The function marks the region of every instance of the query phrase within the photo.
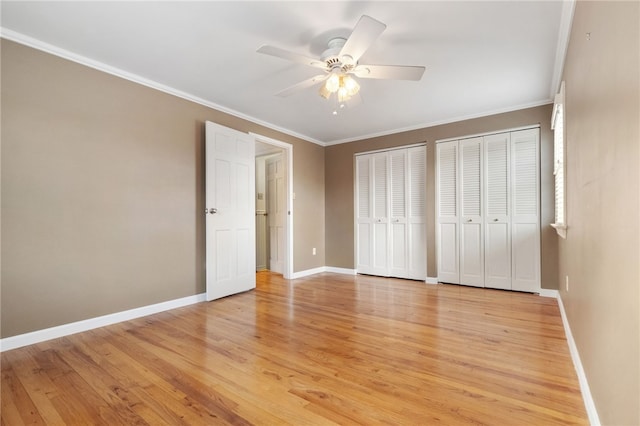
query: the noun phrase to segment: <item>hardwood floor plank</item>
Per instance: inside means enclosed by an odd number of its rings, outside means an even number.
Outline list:
[[[78,347],[78,345],[72,343],[66,338],[64,338],[61,350],[63,349],[65,362],[70,366],[87,385],[87,390],[90,389],[95,396],[101,398],[107,405],[110,411],[117,412],[118,422],[123,424],[140,425],[148,424],[145,420],[130,409],[129,400],[129,390],[132,388],[120,386],[118,381],[108,373],[105,369],[100,366],[87,354]]]
[[[148,353],[143,344],[132,337],[127,329],[120,328],[117,333],[110,333],[107,340],[123,354],[126,359],[136,360],[136,368],[130,370],[133,375],[136,369],[143,369],[147,378],[164,391],[162,401],[172,405],[175,412],[194,424],[205,424],[216,419],[223,421],[225,413],[218,412],[219,407],[205,400],[204,404],[199,403],[197,399],[202,399],[200,394],[195,392],[189,393],[192,388],[189,377],[185,377],[182,371],[173,367],[166,359],[161,358],[154,348]],[[145,387],[145,391],[154,389]],[[174,405],[174,400],[180,403]]]
[[[215,391],[220,393],[220,397],[240,402],[232,406],[225,407],[251,422],[256,421],[281,424],[285,423],[285,419],[289,419],[296,424],[302,422],[317,421],[322,419],[310,419],[308,415],[300,415],[291,409],[298,405],[289,403],[284,407],[281,405],[282,397],[289,397],[287,389],[278,389],[272,383],[267,386],[262,384],[255,378],[260,372],[246,363],[246,359],[234,354],[231,347],[225,350],[225,342],[217,341],[216,351],[209,351],[205,359],[192,352],[201,352],[202,346],[209,346],[204,342],[190,339],[188,334],[175,332],[168,329],[168,323],[158,324],[158,330],[163,332],[158,335],[150,335],[140,339],[145,341],[144,345],[155,346],[155,351],[163,352],[163,358],[170,362],[172,366],[190,376],[190,381],[208,382]],[[248,401],[239,395],[253,395],[258,392],[262,397],[258,398],[250,397]],[[273,416],[269,412],[282,412],[286,414],[284,418]],[[198,359],[199,363],[192,363],[189,359]],[[171,326],[175,325],[172,320]],[[134,331],[133,335],[139,334]]]
[[[148,423],[152,425],[187,425],[183,417],[178,415],[170,404],[161,404],[157,401],[167,401],[166,395],[159,389],[151,394],[148,389],[155,386],[148,381],[140,378],[132,381],[133,377],[139,376],[140,370],[132,366],[131,375],[125,372],[115,362],[114,352],[109,349],[102,339],[97,338],[89,333],[84,333],[76,339],[75,344],[81,351],[91,358],[115,381],[110,385],[110,389],[134,412]],[[130,362],[125,363],[130,366]]]
[[[2,361],[8,364],[15,370],[30,397],[43,419],[45,424],[52,425],[63,425],[65,424],[51,400],[57,393],[56,387],[35,361],[33,354],[37,350],[35,345],[26,348],[22,351],[8,351]]]
[[[350,276],[325,273],[290,281],[270,272],[257,273],[257,288],[253,291],[169,311],[2,353],[2,424],[20,424],[33,421],[45,424],[204,424],[281,424],[304,425],[357,424],[588,424],[556,301],[535,295],[448,285],[427,286],[420,282],[365,276]]]
[[[52,382],[56,385],[58,392],[52,401],[65,420],[70,419],[72,423],[83,424],[125,424],[120,412],[109,407],[108,403],[99,396],[81,376],[79,372],[75,370],[67,363],[68,354],[49,349],[36,354],[36,360]],[[63,339],[60,339],[60,348],[64,347]],[[73,388],[73,392],[68,391]]]
[[[124,348],[135,344],[135,342],[123,341],[114,341],[116,333],[127,333],[124,328],[117,327],[109,330],[94,330],[101,338],[102,344],[111,355],[112,366],[128,377],[137,377],[136,383],[130,386],[141,399],[157,401],[156,406],[162,407],[160,412],[165,417],[168,424],[205,424],[209,417],[209,413],[191,400],[189,396],[171,384],[167,379],[164,372],[154,368],[149,368],[147,361],[136,356],[139,352],[128,350],[121,350],[120,344],[125,344]]]
[[[24,425],[25,423],[21,414],[22,408],[28,401],[22,402],[20,400],[25,398],[24,392],[21,392],[19,381],[15,375],[14,371],[3,362],[2,370],[1,403],[1,412],[3,424],[14,425]]]

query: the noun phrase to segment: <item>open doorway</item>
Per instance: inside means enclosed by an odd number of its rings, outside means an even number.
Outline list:
[[[256,271],[270,271],[282,274],[284,278],[289,278],[292,274],[292,188],[291,181],[292,159],[292,145],[257,135],[255,136],[256,185]]]

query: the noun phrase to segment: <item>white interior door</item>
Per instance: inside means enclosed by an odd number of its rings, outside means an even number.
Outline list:
[[[436,145],[437,167],[436,173],[437,185],[436,193],[437,215],[437,255],[438,281],[448,283],[459,283],[460,278],[459,265],[459,215],[458,176],[458,141],[442,142]]]
[[[388,157],[386,153],[373,154],[372,169],[372,189],[371,193],[373,200],[373,239],[372,243],[373,247],[373,275],[389,276],[389,255],[390,251],[389,246],[389,203],[388,199],[389,191],[388,184],[389,180],[388,175]]]
[[[356,196],[355,201],[356,225],[356,268],[359,273],[369,274],[373,274],[373,211],[371,189],[372,186],[370,173],[372,160],[371,156],[356,156]]]
[[[509,162],[510,140],[510,133],[502,133],[484,137],[485,165],[485,265],[485,287],[504,289],[511,289],[511,231],[509,198],[510,200],[510,166]]]
[[[390,180],[390,229],[391,253],[389,258],[390,276],[402,278],[409,278],[408,269],[409,269],[408,246],[409,242],[407,217],[408,199],[406,192],[408,186],[407,177],[407,150],[398,150],[389,152]]]
[[[386,153],[361,155],[356,157],[356,245],[357,272],[359,273],[383,276],[389,276],[389,254],[394,251],[389,245],[389,220],[388,187],[389,182],[388,169],[388,159]]]
[[[425,224],[426,174],[426,149],[424,145],[408,148],[400,148],[384,152],[356,155],[355,197],[356,229],[356,264],[358,273],[424,280],[426,276],[426,228]]]
[[[212,300],[252,289],[256,287],[255,266],[255,160],[254,156],[255,148],[253,136],[224,127],[211,122],[206,122],[205,152],[206,156],[206,299]]]
[[[461,233],[460,256],[460,284],[484,287],[484,254],[482,208],[482,137],[462,140],[459,143],[460,156],[461,210]]]
[[[408,179],[409,186],[407,192],[409,194],[407,205],[408,221],[409,254],[408,277],[412,279],[424,280],[427,276],[426,264],[427,252],[426,229],[426,147],[423,146],[408,148],[408,164],[409,168]]]
[[[513,171],[512,198],[512,290],[535,292],[540,292],[540,263],[539,188],[539,155],[538,151],[539,141],[539,128],[511,132],[511,166]]]
[[[273,157],[269,157],[266,161],[267,199],[267,217],[270,249],[269,252],[269,268],[272,272],[283,273],[284,269],[285,245],[285,228],[286,214],[285,181],[283,155],[279,154]]]
[[[266,205],[266,182],[265,159],[259,156],[256,159],[255,173],[256,179],[256,265],[256,271],[260,271],[268,269],[268,240],[267,235],[268,229]],[[256,143],[256,154],[258,151],[258,143]]]

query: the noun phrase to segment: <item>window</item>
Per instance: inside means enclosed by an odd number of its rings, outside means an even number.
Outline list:
[[[555,97],[551,123],[551,127],[554,132],[554,165],[555,187],[555,221],[552,225],[561,237],[566,238],[566,217],[565,208],[566,204],[565,183],[565,165],[564,161],[565,141],[564,135],[565,107],[564,102],[565,86],[563,81],[559,92]]]

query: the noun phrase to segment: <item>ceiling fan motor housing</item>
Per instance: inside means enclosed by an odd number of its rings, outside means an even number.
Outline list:
[[[340,57],[339,55],[347,40],[341,37],[337,37],[329,40],[328,43],[328,48],[322,53],[321,58],[325,63],[328,69],[340,68],[344,72],[346,72],[355,66],[351,57],[347,55]]]

